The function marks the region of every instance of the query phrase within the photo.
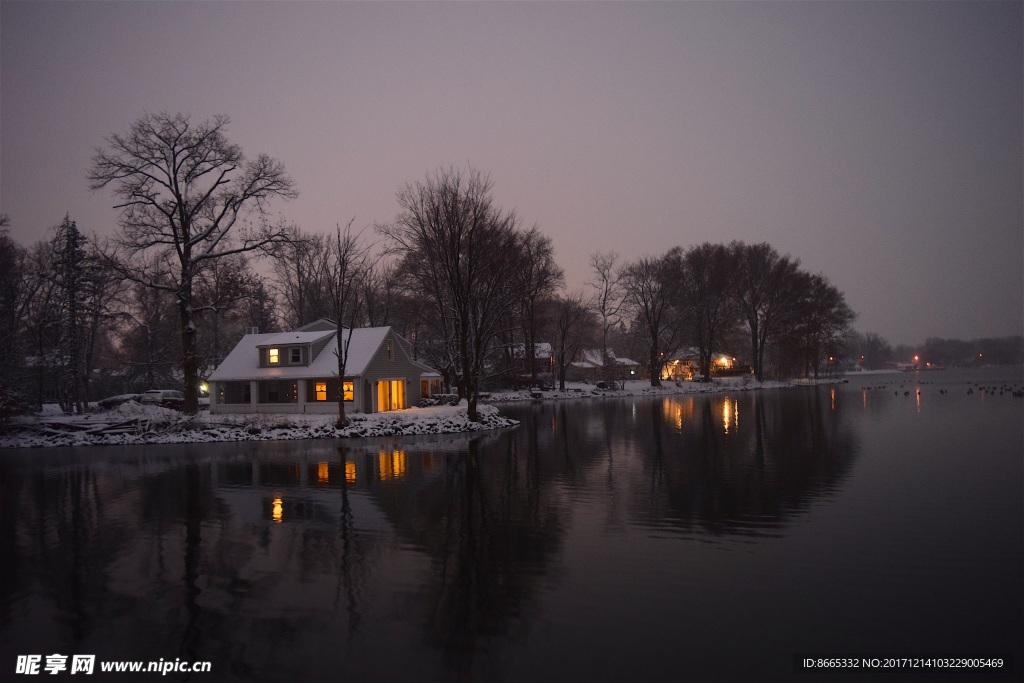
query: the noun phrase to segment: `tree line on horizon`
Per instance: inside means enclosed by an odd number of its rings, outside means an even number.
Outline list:
[[[516,344],[527,351],[543,340],[552,343],[559,380],[582,349],[598,346],[610,371],[609,348],[642,353],[652,384],[659,384],[662,365],[686,345],[699,348],[703,377],[709,378],[712,355],[726,349],[744,356],[758,378],[812,374],[860,344],[873,359],[888,352],[879,335],[858,336],[849,329],[855,315],[824,275],[804,272],[797,261],[766,244],[702,244],[621,263],[615,254],[592,254],[593,278],[588,288],[567,293],[550,238],[495,202],[491,178],[477,169],[443,168],[397,190],[398,213],[393,221],[374,225],[371,234],[338,224],[332,232],[309,232],[282,219],[270,220],[269,203],[297,197],[297,188],[281,163],[262,154],[251,160],[225,137],[227,116],[194,123],[187,115],[160,113],[141,116],[126,135],[112,135],[94,157],[87,175],[93,190],[112,189],[121,211],[117,236],[107,240],[86,236],[67,215],[48,239],[24,248],[10,239],[5,216],[0,220],[0,412],[4,417],[57,399],[66,412],[84,412],[89,401],[111,394],[182,385],[186,412],[197,412],[201,378],[211,372],[245,332],[291,329],[321,318],[335,320],[339,337],[355,327],[391,325],[410,342],[418,359],[441,370],[446,382],[468,400],[470,418],[477,419],[477,396],[494,374],[513,367]],[[269,276],[261,277],[252,268],[259,259],[269,260]],[[345,375],[344,351],[338,357],[338,375]],[[339,423],[345,423],[344,404],[339,396]]]

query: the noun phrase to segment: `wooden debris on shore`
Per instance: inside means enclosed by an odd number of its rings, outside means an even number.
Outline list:
[[[184,417],[172,421],[156,420],[149,416],[120,417],[112,419],[107,419],[97,416],[85,416],[75,418],[43,419],[38,422],[36,429],[42,433],[58,435],[76,434],[97,435],[130,434],[138,434],[174,431],[189,421]]]

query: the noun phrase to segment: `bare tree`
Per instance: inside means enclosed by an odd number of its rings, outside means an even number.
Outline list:
[[[543,235],[535,225],[521,235],[522,267],[519,274],[522,279],[521,285],[523,293],[521,304],[520,316],[524,337],[524,358],[529,365],[531,381],[536,383],[537,377],[535,348],[538,325],[538,312],[542,301],[552,296],[564,281],[564,273],[554,260],[554,251],[551,238]]]
[[[467,399],[469,420],[479,421],[478,402],[479,382],[489,347],[511,310],[522,299],[521,279],[516,276],[521,266],[521,238],[515,213],[498,210],[491,197],[492,183],[487,176],[471,168],[466,172],[450,168],[435,173],[425,181],[406,186],[397,196],[401,211],[394,223],[380,227],[380,231],[391,239],[403,257],[403,267],[416,286],[431,295],[442,336],[447,341],[452,363],[459,373],[460,392]]]
[[[338,418],[336,423],[339,428],[347,426],[349,421],[345,413],[344,382],[352,334],[361,316],[361,305],[362,281],[370,264],[368,260],[369,247],[361,245],[360,235],[351,233],[351,220],[343,230],[338,224],[335,234],[330,236],[326,242],[327,248],[322,254],[321,267],[336,327],[337,348],[336,352],[339,389],[337,398],[338,406]]]
[[[272,227],[266,220],[267,203],[274,198],[292,199],[298,194],[282,163],[263,154],[250,161],[223,135],[229,119],[223,115],[194,125],[186,114],[146,114],[134,123],[126,136],[114,134],[107,140],[108,150],[97,150],[88,177],[93,191],[111,185],[122,202],[114,207],[122,210],[120,242],[132,260],[152,251],[169,252],[175,265],[169,284],[153,278],[141,268],[139,261],[125,269],[125,275],[152,288],[163,288],[174,293],[179,311],[186,413],[198,411],[198,370],[200,363],[196,347],[196,314],[199,309],[193,291],[194,280],[203,263],[236,253],[266,250],[290,238],[283,226]],[[246,222],[250,217],[258,220],[257,227]]]
[[[614,360],[609,356],[608,342],[610,329],[621,321],[620,315],[623,304],[622,270],[617,266],[618,255],[613,252],[604,253],[598,252],[591,255],[590,262],[595,278],[589,283],[596,291],[593,301],[594,309],[601,321],[602,341],[601,355],[604,375],[606,380],[611,380]]]
[[[647,341],[647,363],[652,388],[661,386],[660,376],[666,353],[671,354],[676,350],[681,335],[680,314],[678,303],[678,285],[683,276],[682,250],[675,247],[662,257],[644,257],[624,267],[622,280],[625,293],[625,303],[645,330]]]
[[[33,277],[29,252],[11,238],[8,231],[9,219],[6,214],[0,214],[0,430],[4,429],[8,417],[28,408],[28,399],[23,390],[27,370],[22,338],[30,308],[38,287],[42,284],[41,278]]]
[[[175,379],[175,356],[180,356],[180,335],[176,340],[174,335],[175,327],[174,320],[175,308],[171,292],[164,288],[148,287],[140,283],[133,283],[128,290],[120,341],[120,351],[128,370],[127,385],[131,390],[140,391],[157,386],[166,385]]]
[[[364,309],[365,322],[370,327],[386,326],[391,324],[394,311],[398,305],[398,272],[396,264],[377,261],[368,268],[361,280],[361,297]]]
[[[593,325],[591,304],[582,292],[576,291],[556,300],[555,305],[556,326],[555,361],[558,372],[559,390],[565,391],[567,368],[579,354],[590,336]]]
[[[323,266],[323,256],[329,249],[329,236],[321,234],[310,234],[293,225],[288,228],[289,241],[279,247],[273,261],[275,287],[284,305],[285,323],[293,329],[322,318],[331,317],[332,313]]]
[[[841,348],[843,339],[856,316],[846,303],[843,293],[830,283],[824,275],[802,273],[801,297],[797,321],[793,331],[794,337],[803,353],[804,361],[804,375],[818,378],[821,361],[828,356],[837,356]]]
[[[767,243],[748,245],[741,242],[733,242],[729,246],[735,269],[731,282],[732,295],[746,321],[750,338],[750,362],[758,380],[764,380],[764,355],[767,344],[787,322],[791,322],[798,306],[799,261],[781,255]]]
[[[201,302],[205,314],[198,319],[197,345],[205,362],[207,371],[212,371],[223,359],[228,351],[241,337],[248,318],[248,304],[260,279],[251,272],[251,265],[243,252],[222,258],[207,261],[198,269],[194,289],[197,301]],[[270,328],[264,327],[260,331],[269,332]]]
[[[704,243],[690,248],[683,257],[683,276],[681,280],[681,299],[696,335],[700,358],[701,374],[706,382],[710,380],[714,352],[718,349],[721,341],[735,320],[735,310],[729,291],[732,263],[725,245]]]

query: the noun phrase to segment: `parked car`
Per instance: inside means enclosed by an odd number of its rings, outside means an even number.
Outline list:
[[[99,407],[108,410],[112,409],[129,401],[134,401],[139,402],[141,394],[123,394],[121,395],[112,396],[98,401]]]
[[[155,389],[144,392],[141,397],[141,403],[145,405],[158,405],[178,410],[183,409],[184,403],[184,396],[181,391],[173,390],[163,390]]]

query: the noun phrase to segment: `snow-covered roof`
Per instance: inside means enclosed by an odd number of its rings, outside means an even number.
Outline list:
[[[337,374],[337,342],[334,332],[321,332],[294,332],[245,335],[210,376],[209,381],[228,381],[285,378],[317,378],[330,377]],[[343,332],[343,338],[348,340],[349,350],[345,375],[351,377],[362,375],[380,348],[391,329],[390,327],[355,328],[349,338],[347,330]],[[259,368],[259,348],[271,345],[308,344],[323,340],[327,337],[331,337],[319,354],[307,366],[287,365]],[[417,363],[426,372],[434,372],[427,366]]]
[[[551,344],[547,342],[538,342],[534,344],[534,354],[535,358],[541,358],[545,359],[553,356],[553,349]],[[517,358],[525,358],[525,344],[521,343],[509,345],[509,347],[512,357]]]
[[[307,332],[296,331],[292,332],[272,333],[257,335],[266,338],[260,342],[259,346],[266,346],[304,344],[308,344],[315,343],[336,333],[333,331],[309,331]]]
[[[578,367],[585,368],[599,368],[603,366],[603,359],[600,349],[586,349],[582,351],[583,359],[573,364]],[[608,358],[614,364],[624,366],[639,365],[636,361],[622,357],[617,357],[610,347],[607,351]]]

